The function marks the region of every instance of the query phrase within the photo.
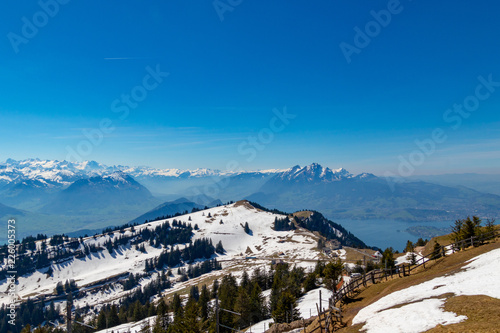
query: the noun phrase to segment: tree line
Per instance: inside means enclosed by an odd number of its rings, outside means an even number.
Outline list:
[[[151,283],[133,290],[117,304],[104,305],[88,324],[100,329],[108,329],[121,324],[140,321],[153,315],[157,319],[143,325],[141,332],[165,333],[182,332],[215,332],[215,298],[221,308],[242,314],[238,315],[219,310],[219,323],[227,327],[244,328],[268,318],[273,318],[276,323],[289,322],[301,318],[296,303],[305,293],[323,284],[334,289],[344,267],[340,261],[334,261],[327,264],[318,261],[313,271],[307,272],[303,268],[284,263],[273,264],[269,270],[257,267],[249,274],[246,270],[238,280],[233,274],[225,274],[220,280],[216,279],[211,286],[192,286],[184,300],[178,293],[168,302],[160,295],[163,290],[170,287],[169,272],[161,271]],[[141,276],[132,274],[123,283],[130,287],[137,284]],[[73,325],[75,333],[91,333],[91,329],[78,325]],[[39,306],[43,313],[40,319],[48,319],[46,312],[53,308],[53,304],[48,307],[44,305]],[[42,322],[26,321],[24,330],[37,326]],[[38,333],[58,332],[50,327],[38,328]],[[85,310],[77,309],[74,316],[81,319]],[[263,295],[263,290],[271,289],[269,302]],[[158,303],[151,303],[152,296],[160,296]],[[213,268],[217,266],[217,261],[208,261]],[[232,331],[221,326],[220,333]],[[198,263],[200,269],[207,263]],[[71,289],[70,281],[67,288]]]

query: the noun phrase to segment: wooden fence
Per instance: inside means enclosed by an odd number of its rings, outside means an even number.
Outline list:
[[[413,271],[421,266],[425,267],[427,261],[446,256],[451,250],[451,253],[457,252],[470,246],[477,246],[482,244],[486,241],[495,238],[499,235],[497,230],[477,236],[474,236],[445,246],[441,246],[440,249],[420,258],[413,264],[404,264],[391,268],[374,270],[353,279],[339,290],[335,292],[329,300],[329,306],[333,309],[337,309],[337,303],[341,302],[346,298],[354,294],[361,286],[366,287],[371,284],[374,284],[384,279],[388,280],[389,276],[392,277],[395,275],[402,277],[409,276]]]
[[[318,324],[314,329],[309,330],[305,327],[303,333],[328,332],[334,331],[340,328],[344,327],[342,316],[341,308],[331,307],[323,312],[319,312],[319,307],[318,310]]]

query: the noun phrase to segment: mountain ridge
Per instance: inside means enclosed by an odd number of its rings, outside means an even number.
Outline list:
[[[132,205],[150,200],[150,205],[141,212],[136,210],[132,219],[162,203],[180,197],[194,198],[209,197],[226,202],[246,199],[285,211],[294,211],[307,207],[324,212],[329,219],[353,219],[357,220],[386,219],[409,221],[423,221],[452,220],[465,215],[475,214],[485,218],[496,218],[500,212],[500,196],[476,191],[462,186],[448,186],[419,181],[392,182],[369,173],[352,174],[344,168],[332,169],[313,163],[303,167],[296,165],[290,168],[255,171],[242,171],[227,173],[205,169],[191,172],[178,169],[157,169],[146,167],[107,166],[93,161],[74,163],[35,159],[16,161],[10,160],[0,166],[0,178],[4,184],[0,191],[0,202],[19,209],[32,210],[55,214],[66,211],[73,205],[69,199],[64,197],[84,183],[90,189],[94,178],[103,182],[112,175],[118,182],[110,187],[120,188],[119,184],[128,177],[136,182],[136,189],[142,186],[142,196],[136,196],[136,200],[128,201]],[[103,207],[104,203],[126,209],[120,201],[106,198],[96,201],[88,197],[72,202],[77,206],[82,206],[81,202],[94,202],[88,207]],[[154,199],[152,193],[165,199]],[[6,186],[7,179],[16,179]],[[86,190],[88,196],[94,195],[91,190]],[[112,194],[120,198],[119,190]],[[211,201],[204,200],[203,206]]]
[[[61,214],[81,214],[93,209],[99,209],[126,210],[132,206],[142,206],[156,201],[149,190],[135,180],[130,176],[120,171],[117,171],[108,175],[98,176],[77,180],[68,187],[60,192],[53,201],[42,207],[39,211],[46,213],[57,211]]]
[[[276,169],[252,171],[223,171],[216,169],[201,168],[193,169],[183,169],[171,168],[161,169],[144,166],[134,166],[134,167],[119,165],[110,166],[93,161],[73,162],[53,160],[28,159],[22,160],[16,160],[8,158],[5,163],[0,163],[0,182],[5,183],[17,182],[26,179],[41,179],[62,185],[66,185],[74,179],[102,175],[110,174],[117,171],[121,171],[134,177],[155,177],[178,178],[218,177],[222,176],[235,175],[239,173],[251,173],[255,172],[264,173],[274,173],[282,171],[287,169]]]

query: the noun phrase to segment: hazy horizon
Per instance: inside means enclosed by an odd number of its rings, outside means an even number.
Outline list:
[[[48,0],[39,2],[3,4],[0,59],[2,64],[0,111],[2,149],[0,159],[22,159],[33,156],[43,159],[95,160],[105,164],[144,165],[160,168],[191,169],[201,167],[224,170],[230,164],[248,170],[289,167],[296,164],[305,165],[314,161],[331,168],[345,168],[353,173],[368,172],[380,175],[402,176],[455,173],[497,173],[500,162],[500,75],[499,50],[494,41],[500,39],[497,1],[483,3],[394,0],[365,3],[337,2],[234,2],[218,8],[213,2],[191,4],[156,1],[147,2],[96,3]]]
[[[382,177],[386,175],[382,174],[378,174],[369,170],[355,171],[342,166],[334,167],[316,162],[311,162],[304,164],[298,164],[282,167],[275,167],[271,166],[254,169],[244,169],[234,171],[236,172],[252,172],[276,170],[284,170],[289,169],[295,166],[298,166],[302,168],[315,163],[320,165],[323,167],[328,168],[334,171],[342,168],[355,175],[363,173],[370,173]],[[76,163],[91,162],[95,162],[110,167],[114,166],[119,167],[141,168],[142,167],[163,170],[173,169],[186,170],[207,169],[215,171],[228,172],[228,169],[223,169],[211,168],[200,166],[189,168],[179,168],[174,165],[164,166],[155,166],[140,164],[133,164],[129,165],[119,164],[108,164],[93,160],[86,160]],[[500,172],[494,173],[461,172],[463,173],[444,173],[426,174],[416,173],[410,176],[404,177],[405,178],[409,178],[421,176],[443,176],[466,175],[496,176],[500,176]],[[14,160],[18,162],[30,160],[51,161],[57,161],[61,162],[67,160],[61,160],[43,159],[36,157],[29,157],[24,159]],[[13,158],[8,158],[0,162],[0,164],[7,164],[7,160],[11,159]]]

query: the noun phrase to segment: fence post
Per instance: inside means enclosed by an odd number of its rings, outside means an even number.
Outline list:
[[[216,295],[215,307],[216,321],[216,332],[219,333],[219,312],[218,299],[218,295]]]
[[[322,309],[322,299],[321,288],[319,291],[319,310],[321,313]]]
[[[323,332],[322,321],[321,316],[321,312],[319,310],[318,304],[316,304],[316,306],[318,313],[318,321],[320,328],[320,332]]]

